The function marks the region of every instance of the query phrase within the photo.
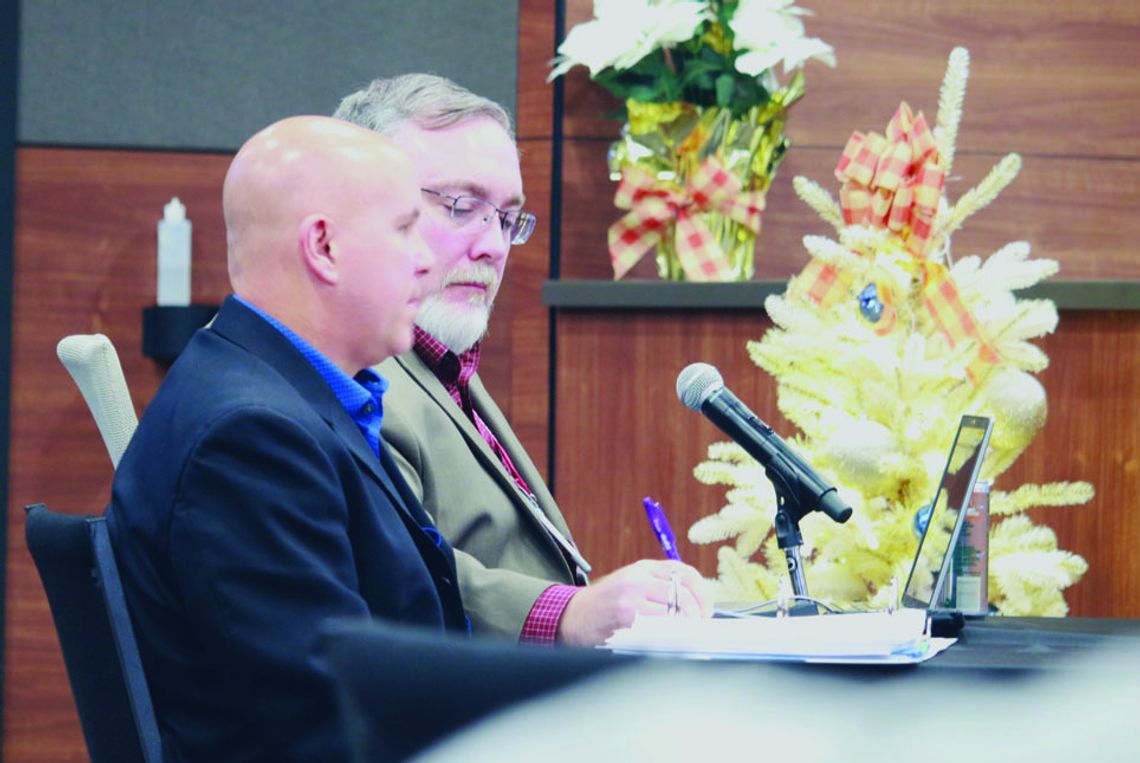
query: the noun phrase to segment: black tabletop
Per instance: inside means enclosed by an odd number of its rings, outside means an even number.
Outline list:
[[[1140,651],[1140,620],[1119,619],[1017,617],[998,617],[967,621],[954,645],[922,665],[925,670],[960,669],[1027,671],[1080,668],[1096,662],[1096,655],[1111,651]]]

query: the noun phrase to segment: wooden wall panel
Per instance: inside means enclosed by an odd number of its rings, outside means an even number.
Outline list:
[[[550,138],[553,128],[553,111],[554,105],[552,87],[546,82],[547,62],[554,56],[555,28],[554,5],[547,0],[519,0],[519,60],[518,64],[517,133],[521,141],[530,138]]]
[[[1131,211],[1140,208],[1140,169],[1136,162],[1088,158],[1025,156],[1022,172],[993,204],[970,217],[953,239],[954,255],[987,254],[1012,241],[1029,241],[1034,257],[1055,259],[1062,266],[1057,279],[1140,279],[1140,257],[1136,256],[1135,242],[1140,240],[1140,219]],[[607,229],[622,214],[612,204],[614,185],[606,178],[606,141],[568,140],[564,146],[562,277],[569,279],[613,279],[606,244]],[[794,194],[792,178],[799,174],[814,180],[836,197],[839,190],[832,173],[841,149],[799,148],[789,152],[770,191],[756,254],[756,278],[785,279],[800,271],[809,259],[801,241],[806,234],[834,237],[835,231]],[[982,180],[999,157],[966,153],[957,158],[950,196],[955,199]],[[657,278],[651,251],[639,262],[630,278]]]
[[[760,314],[748,312],[700,313],[574,311],[558,320],[559,357],[574,360],[559,363],[557,375],[558,498],[578,541],[600,574],[640,558],[661,556],[640,505],[641,497],[652,494],[664,504],[680,537],[699,518],[717,512],[724,504],[724,488],[699,485],[691,470],[704,459],[708,444],[727,439],[709,422],[677,401],[674,386],[677,373],[690,362],[707,361],[722,370],[727,385],[763,419],[785,435],[794,431],[776,409],[774,380],[747,359],[745,341],[761,337],[771,324]],[[1140,525],[1132,504],[1140,486],[1140,313],[1064,312],[1058,332],[1041,342],[1052,363],[1039,378],[1049,394],[1051,412],[1044,430],[1017,463],[996,484],[1006,489],[1028,482],[1087,480],[1095,484],[1097,497],[1087,506],[1034,510],[1034,518],[1055,528],[1062,548],[1084,555],[1090,564],[1089,574],[1066,594],[1074,615],[1140,617],[1140,559],[1134,551]],[[683,555],[707,575],[715,575],[715,547],[690,545],[685,539],[679,544]]]
[[[503,286],[497,299],[480,367],[480,375],[512,424],[515,432],[540,471],[545,475],[547,471],[549,416],[549,369],[550,315],[541,302],[541,283],[550,276],[550,194],[551,140],[521,139],[520,144],[527,207],[540,216],[538,226],[530,241],[511,250]]]
[[[715,512],[724,503],[718,491],[696,483],[691,472],[712,442],[722,439],[710,423],[682,406],[675,393],[676,375],[690,362],[705,361],[725,370],[748,365],[744,342],[761,335],[771,324],[764,315],[750,312],[702,313],[561,311],[557,324],[556,451],[557,498],[577,541],[596,571],[595,577],[640,558],[660,558],[661,552],[648,526],[640,499],[650,494],[662,502],[676,530],[682,556],[710,576],[715,572],[715,549],[693,546],[686,539],[687,528],[696,518]],[[758,372],[728,374],[726,381],[762,417],[774,426],[787,426],[776,410],[773,385]]]
[[[881,0],[861,4],[857,11],[840,0],[811,0],[816,16],[808,21],[811,32],[834,45],[840,62],[834,71],[817,65],[809,74],[809,96],[797,107],[795,135],[802,144],[828,145],[847,138],[849,114],[872,129],[904,99],[934,115],[946,58],[955,45],[969,48],[973,63],[959,147],[961,151],[994,153],[1008,151],[1010,142],[1026,153],[1131,158],[1140,153],[1140,131],[1135,122],[1136,67],[1140,62],[1140,8],[1135,3],[1104,1],[1043,3],[1032,0],[1014,0],[996,5],[986,0]]]
[[[136,405],[141,411],[157,387],[163,369],[140,354],[142,309],[155,301],[155,226],[165,203],[175,194],[186,204],[193,226],[193,301],[216,304],[227,291],[220,188],[229,159],[228,155],[144,153],[24,148],[17,155],[16,263],[15,267],[6,615],[4,759],[10,761],[82,761],[86,756],[47,603],[24,542],[24,504],[42,500],[54,508],[77,513],[100,513],[108,500],[112,468],[101,439],[76,387],[54,354],[57,341],[68,333],[105,333],[116,344]]]
[[[1140,557],[1135,553],[1140,534],[1140,515],[1135,510],[1135,498],[1140,489],[1140,312],[1062,312],[1059,330],[1040,344],[1050,358],[1050,367],[1039,376],[1049,396],[1049,415],[1044,432],[1000,480],[999,485],[1013,486],[1027,482],[1082,479],[1091,482],[1098,492],[1092,503],[1079,507],[1038,508],[1032,516],[1056,530],[1061,547],[1082,555],[1091,565],[1086,577],[1066,595],[1074,615],[1140,617]]]
[[[1036,0],[1011,0],[997,4],[984,0],[872,0],[853,5],[842,0],[807,0],[798,4],[816,12],[806,20],[808,33],[833,45],[839,62],[835,70],[814,62],[807,67],[807,96],[793,108],[789,131],[797,145],[841,146],[852,130],[881,129],[902,99],[933,117],[949,51],[960,45],[970,49],[973,64],[959,146],[962,151],[996,153],[1008,151],[1011,143],[1027,154],[1081,155],[1103,157],[1133,157],[1140,153],[1140,128],[1135,121],[1136,69],[1140,62],[1140,7],[1136,3],[1101,0],[1043,3]],[[606,117],[616,102],[579,67],[566,78],[566,136],[612,138],[617,130]],[[592,16],[592,0],[566,0],[568,27]]]

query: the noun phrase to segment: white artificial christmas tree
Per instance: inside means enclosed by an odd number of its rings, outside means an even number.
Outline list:
[[[753,361],[776,379],[779,410],[800,430],[790,441],[824,476],[831,478],[855,512],[849,523],[840,526],[816,511],[802,519],[803,554],[812,596],[838,604],[884,606],[892,578],[904,582],[916,547],[915,515],[932,496],[961,413],[991,416],[996,423],[981,477],[994,480],[1015,461],[1045,424],[1046,393],[1033,374],[1046,368],[1049,358],[1029,341],[1054,330],[1059,316],[1052,301],[1020,299],[1013,294],[1057,272],[1056,261],[1030,259],[1028,243],[1014,241],[987,257],[951,257],[951,236],[969,216],[988,205],[1018,174],[1021,158],[1014,153],[1001,160],[981,183],[951,203],[944,193],[944,179],[950,175],[969,66],[968,52],[960,47],[952,52],[933,131],[903,103],[883,135],[854,133],[835,172],[842,185],[838,203],[823,187],[803,177],[795,178],[796,193],[836,229],[836,239],[807,236],[803,243],[813,258],[782,296],[770,296],[764,305],[775,326],[747,348]],[[1004,614],[1066,615],[1063,591],[1088,569],[1083,558],[1059,549],[1052,529],[1034,523],[1025,512],[1035,506],[1085,503],[1094,495],[1091,484],[1065,482],[1008,488],[997,479],[990,503],[989,600]],[[727,486],[725,508],[693,525],[688,537],[698,543],[734,542],[719,549],[718,577],[724,597],[734,600],[773,599],[787,568],[772,529],[777,497],[762,468],[735,443],[716,443],[694,473],[705,484]]]

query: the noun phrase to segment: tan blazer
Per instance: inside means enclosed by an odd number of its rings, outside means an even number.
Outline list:
[[[476,633],[490,633],[516,639],[536,598],[552,583],[575,583],[575,572],[554,539],[534,513],[540,511],[562,537],[573,544],[565,522],[541,476],[476,374],[469,383],[474,408],[508,453],[512,462],[535,494],[536,507],[516,485],[500,461],[424,361],[413,350],[379,364],[376,370],[391,383],[383,399],[383,434],[403,475],[455,551],[461,593]]]

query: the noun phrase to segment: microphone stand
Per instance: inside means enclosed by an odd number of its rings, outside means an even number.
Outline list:
[[[801,609],[810,609],[813,615],[819,611],[808,593],[800,550],[803,541],[798,522],[807,512],[821,510],[839,523],[845,522],[851,514],[851,508],[844,505],[834,488],[823,482],[810,466],[784,444],[779,437],[724,386],[717,371],[706,373],[695,364],[684,370],[678,380],[678,395],[686,406],[699,410],[762,465],[768,478],[774,486],[778,501],[775,523],[778,545],[784,551],[795,597],[811,602]],[[713,389],[696,389],[697,396],[702,398],[698,405],[693,405],[689,391],[693,385],[687,380],[689,369],[697,367],[698,376],[712,376]]]
[[[818,614],[818,609],[813,601],[803,602],[810,599],[805,578],[800,548],[803,542],[799,522],[803,516],[816,508],[805,501],[804,497],[787,478],[792,467],[778,455],[764,464],[765,472],[776,492],[778,507],[775,518],[775,529],[779,548],[784,551],[788,571],[796,603],[790,609],[796,614]]]

